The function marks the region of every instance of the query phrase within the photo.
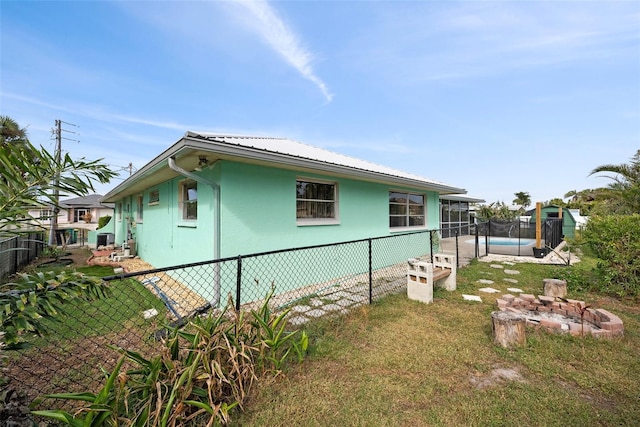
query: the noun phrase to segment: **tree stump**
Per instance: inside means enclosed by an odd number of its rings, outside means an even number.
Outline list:
[[[505,348],[524,345],[526,343],[525,328],[525,318],[515,313],[504,311],[498,311],[491,314],[492,320],[492,327],[494,339],[494,343]]]
[[[565,280],[555,279],[543,279],[543,283],[544,293],[545,296],[555,297],[559,297],[564,298],[567,294],[567,283]]]

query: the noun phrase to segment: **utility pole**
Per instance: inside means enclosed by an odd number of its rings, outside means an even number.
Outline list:
[[[53,246],[55,239],[55,235],[57,228],[57,223],[59,210],[59,169],[61,158],[61,145],[62,139],[61,120],[55,120],[55,127],[53,131],[56,139],[55,160],[56,173],[54,179],[54,204],[53,215],[50,222],[51,224],[50,232],[48,242],[49,246]]]
[[[60,211],[59,204],[59,192],[60,174],[61,164],[63,131],[75,134],[77,133],[62,129],[62,120],[57,119],[55,122],[55,126],[52,130],[52,132],[55,136],[56,143],[55,156],[55,165],[56,171],[53,184],[54,186],[54,200],[53,215],[50,222],[50,232],[48,240],[48,245],[53,246],[56,241],[55,236],[57,230],[58,220],[58,215]],[[63,123],[74,126],[78,126],[65,122]],[[68,140],[77,141],[69,138],[63,138]]]

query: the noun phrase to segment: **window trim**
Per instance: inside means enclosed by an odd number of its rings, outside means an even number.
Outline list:
[[[47,221],[51,221],[51,220],[55,214],[53,209],[46,208],[42,208],[39,210],[39,214],[38,218],[41,220]]]
[[[73,211],[73,222],[75,223],[84,221],[83,217],[88,213],[91,214],[91,209],[89,208],[74,208]],[[85,212],[81,215],[79,215],[80,212]]]
[[[427,217],[427,202],[428,198],[426,193],[411,192],[407,190],[389,189],[388,194],[388,205],[389,209],[388,214],[389,228],[391,232],[398,232],[410,230],[426,229],[428,224]],[[423,199],[423,209],[424,225],[413,225],[395,226],[391,226],[390,221],[392,216],[391,211],[391,201],[390,199],[391,193],[401,193],[407,195],[407,203],[405,206],[409,206],[408,204],[409,196],[413,195],[416,196],[421,196]],[[404,216],[407,220],[407,224],[410,216],[409,214],[409,210],[408,208],[406,213]],[[395,217],[399,217],[399,215],[394,215]]]
[[[183,223],[182,225],[187,224],[194,224],[198,219],[197,211],[198,197],[197,198],[198,185],[197,181],[190,179],[184,179],[179,182],[178,202],[180,215],[179,221]],[[191,185],[195,186],[196,192],[196,199],[192,201],[185,202],[184,197],[185,188],[187,185]],[[186,209],[187,203],[192,203],[195,202],[195,218],[186,218]]]
[[[136,196],[136,223],[142,223],[143,221],[144,198],[144,197],[143,193]]]
[[[333,225],[340,224],[339,211],[339,185],[337,181],[299,176],[296,179],[296,189],[295,204],[296,226]],[[298,218],[297,213],[297,202],[298,204],[297,186],[298,182],[304,182],[318,184],[325,184],[333,186],[333,194],[334,218]]]

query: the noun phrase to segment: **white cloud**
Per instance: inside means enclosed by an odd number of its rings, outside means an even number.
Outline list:
[[[315,84],[321,91],[326,98],[327,102],[331,102],[333,95],[327,86],[315,73],[312,66],[313,54],[306,49],[297,35],[285,23],[277,14],[275,10],[264,0],[238,0],[238,4],[242,5],[251,15],[254,19],[245,21],[249,28],[254,32],[268,45],[281,56],[305,78]]]

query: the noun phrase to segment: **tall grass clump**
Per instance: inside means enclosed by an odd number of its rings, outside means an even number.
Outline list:
[[[308,338],[305,332],[287,332],[285,318],[288,312],[272,313],[268,306],[273,290],[258,310],[236,311],[231,299],[223,310],[215,314],[194,318],[181,328],[170,328],[160,354],[150,357],[124,349],[119,349],[121,356],[114,370],[105,374],[106,381],[99,393],[65,393],[48,395],[44,398],[81,401],[84,405],[73,413],[58,409],[32,411],[33,415],[51,418],[72,426],[118,425],[125,426],[209,426],[229,423],[232,410],[241,409],[254,383],[263,376],[280,374],[286,360],[294,353],[301,362],[307,350]],[[35,405],[42,403],[40,398]]]

